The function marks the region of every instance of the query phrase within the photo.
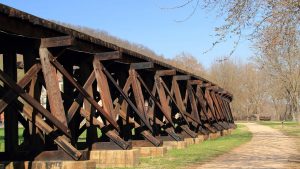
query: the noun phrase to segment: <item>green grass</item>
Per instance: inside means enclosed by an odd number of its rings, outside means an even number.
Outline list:
[[[259,124],[265,125],[278,130],[282,132],[284,134],[291,137],[291,138],[295,138],[295,142],[297,145],[297,149],[300,153],[300,127],[299,123],[295,122],[284,122],[282,126],[282,123],[278,121],[269,121],[267,122],[259,122]]]
[[[259,122],[259,124],[266,125],[271,127],[275,129],[277,129],[282,132],[286,135],[289,136],[300,137],[300,125],[296,122],[285,122],[282,124],[281,122],[277,121],[269,121],[267,122]]]
[[[4,128],[0,128],[0,152],[4,152],[5,143],[4,138]],[[23,135],[22,137],[24,128],[19,128],[18,131],[19,141],[19,145],[23,140]]]
[[[4,136],[4,128],[0,128],[0,152],[4,152],[5,143]],[[19,140],[19,144],[21,144],[23,140],[23,134],[24,128],[19,128],[18,131]],[[86,140],[86,131],[84,131],[80,136],[78,139],[79,142],[85,142]],[[101,130],[99,129],[97,129],[98,135],[99,138],[101,135]]]
[[[168,151],[164,157],[146,158],[141,158],[141,163],[137,169],[146,168],[160,168],[167,169],[184,168],[189,165],[194,164],[199,164],[212,159],[217,156],[221,155],[249,141],[252,137],[252,135],[244,125],[238,125],[237,129],[233,131],[231,135],[219,138],[215,140],[210,140],[203,142],[200,144],[190,145],[188,148],[179,150],[175,149]]]

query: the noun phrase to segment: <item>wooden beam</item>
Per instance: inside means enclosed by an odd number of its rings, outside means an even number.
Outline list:
[[[130,66],[131,69],[149,69],[154,68],[154,63],[152,62],[141,62],[137,63],[131,63]]]
[[[98,88],[100,92],[101,100],[103,105],[103,109],[107,112],[108,112],[111,118],[116,119],[117,116],[113,110],[113,105],[112,101],[111,96],[109,85],[106,77],[102,70],[103,66],[101,62],[99,61],[97,57],[95,57],[93,61],[93,65]]]
[[[209,87],[213,84],[209,83],[202,83],[204,84],[201,85],[199,86],[204,88],[205,87]]]
[[[200,80],[191,80],[188,82],[192,85],[202,85],[204,83]]]
[[[70,46],[74,43],[74,39],[70,36],[62,36],[60,37],[44,38],[41,39],[40,49],[41,48],[46,48],[57,47]]]
[[[178,81],[182,80],[182,81],[186,80],[190,80],[191,77],[188,75],[175,75],[177,76],[173,76],[173,79]]]
[[[148,123],[148,116],[146,116],[146,112],[147,112],[145,108],[144,96],[142,91],[141,86],[138,80],[137,79],[137,73],[134,69],[130,69],[129,72],[129,76],[133,77],[132,78],[132,82],[131,86],[133,91],[134,96],[137,109],[141,112],[142,112],[142,113],[144,117],[147,121]],[[149,123],[148,125],[150,125]]]
[[[62,99],[61,93],[59,87],[59,83],[56,71],[56,69],[51,65],[50,60],[51,54],[48,50],[47,48],[39,48],[39,53],[41,61],[44,78],[46,85],[47,94],[51,112],[59,121],[67,127],[68,125]]]
[[[94,57],[101,61],[110,60],[117,60],[122,58],[122,53],[118,51],[112,51],[114,52],[110,52],[96,53],[94,56]]]
[[[169,76],[176,75],[176,70],[160,70],[155,72],[157,73],[154,75],[159,76]]]

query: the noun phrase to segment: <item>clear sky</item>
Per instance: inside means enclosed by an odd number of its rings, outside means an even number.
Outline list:
[[[88,27],[105,31],[114,36],[136,43],[141,44],[151,49],[160,55],[171,58],[182,52],[190,53],[194,56],[207,68],[217,59],[228,55],[232,50],[234,45],[233,40],[229,40],[225,43],[220,44],[208,52],[204,53],[211,47],[212,43],[216,40],[214,28],[222,23],[222,19],[216,17],[216,13],[199,8],[191,18],[184,22],[176,22],[176,20],[181,20],[189,16],[196,4],[192,4],[183,8],[169,10],[160,8],[176,6],[186,0],[106,0],[51,0],[47,1],[43,0],[0,0],[0,3],[10,6],[40,17]],[[236,51],[231,57],[245,61],[253,55],[250,42],[244,39],[242,39]]]

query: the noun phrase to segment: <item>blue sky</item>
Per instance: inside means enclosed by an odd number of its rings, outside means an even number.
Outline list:
[[[176,20],[181,20],[189,16],[193,9],[194,4],[178,9],[168,10],[160,8],[175,6],[185,1],[183,0],[110,0],[55,0],[48,1],[38,0],[0,0],[1,3],[5,4],[43,18],[60,21],[106,31],[110,34],[126,40],[146,46],[160,55],[161,54],[169,59],[182,52],[190,53],[194,56],[207,68],[217,59],[228,55],[232,50],[234,45],[233,40],[227,40],[227,42],[220,44],[205,54],[204,52],[208,50],[216,39],[215,35],[214,28],[222,23],[222,18],[217,18],[215,13],[199,8],[191,18],[184,22],[176,22]],[[243,38],[235,52],[231,57],[234,59],[245,61],[254,54],[251,48],[251,43]]]

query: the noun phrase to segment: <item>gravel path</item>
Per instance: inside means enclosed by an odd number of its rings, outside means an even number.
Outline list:
[[[230,152],[220,156],[202,165],[193,167],[194,168],[202,169],[213,168],[215,169],[220,168],[231,168],[238,169],[242,168],[269,169],[273,169],[300,168],[300,162],[299,164],[300,155],[296,149],[296,145],[293,140],[295,138],[290,138],[284,135],[279,131],[271,128],[267,126],[260,125],[255,123],[245,123],[245,124],[253,134],[253,137],[251,141],[235,149]]]

